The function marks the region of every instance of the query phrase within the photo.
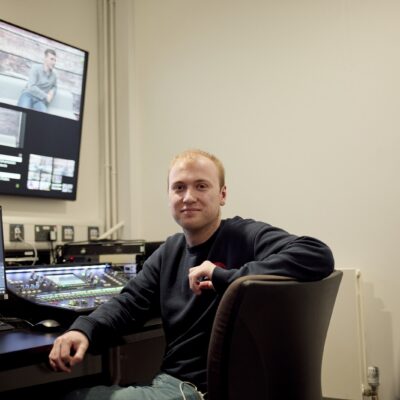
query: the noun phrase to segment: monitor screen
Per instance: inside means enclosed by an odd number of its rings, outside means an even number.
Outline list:
[[[0,300],[7,299],[6,281],[5,262],[4,241],[3,229],[2,214],[2,208],[0,205]]]
[[[89,52],[7,22],[0,19],[0,194],[75,200],[77,195],[78,172],[88,56]]]

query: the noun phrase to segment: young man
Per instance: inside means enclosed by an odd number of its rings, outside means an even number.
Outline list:
[[[175,220],[182,228],[183,232],[172,236],[146,261],[141,272],[129,282],[120,294],[98,308],[88,316],[81,316],[73,324],[68,332],[57,338],[49,356],[51,366],[58,371],[70,371],[73,366],[82,360],[89,346],[94,346],[100,342],[102,337],[124,332],[134,322],[141,325],[146,319],[153,304],[159,305],[166,341],[166,348],[160,373],[154,380],[152,386],[136,387],[100,386],[73,392],[71,397],[76,399],[151,400],[201,399],[201,392],[207,392],[206,362],[209,339],[216,310],[222,295],[230,283],[240,276],[252,274],[275,274],[289,276],[302,280],[317,280],[325,277],[333,271],[334,262],[330,249],[319,240],[308,237],[297,237],[265,223],[238,217],[222,220],[220,209],[225,203],[227,194],[223,167],[219,160],[206,152],[195,150],[181,153],[172,161],[168,178],[168,190],[171,212]]]
[[[26,87],[23,91],[18,101],[18,106],[26,108],[30,108],[39,111],[46,112],[49,105],[54,98],[57,86],[57,77],[54,71],[54,69],[56,62],[56,52],[51,49],[45,49],[45,57],[42,65],[35,64],[30,71],[28,81]]]

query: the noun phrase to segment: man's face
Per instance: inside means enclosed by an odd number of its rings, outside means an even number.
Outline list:
[[[56,56],[50,53],[48,53],[45,58],[44,63],[46,67],[50,70],[53,70],[54,66],[55,68],[56,60]]]
[[[217,168],[213,162],[207,158],[199,155],[196,159],[182,160],[178,160],[171,169],[169,175],[169,203],[172,214],[175,220],[183,229],[186,234],[196,234],[209,231],[212,232],[219,226],[220,220],[220,206],[225,205],[226,193],[226,186],[220,188],[218,172]]]

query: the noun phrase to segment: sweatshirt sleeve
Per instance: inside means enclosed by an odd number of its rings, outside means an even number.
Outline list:
[[[159,304],[159,273],[158,250],[145,262],[142,269],[135,277],[130,280],[120,293],[98,307],[87,316],[79,316],[70,326],[69,330],[78,330],[85,334],[88,338],[92,349],[96,350],[104,344],[108,344],[117,337],[124,334],[137,327],[143,325],[150,316],[155,304]]]
[[[333,255],[329,247],[324,243],[317,239],[307,236],[300,237],[290,234],[283,230],[264,223],[254,223],[258,227],[253,235],[248,235],[250,239],[245,240],[244,245],[250,247],[250,256],[243,264],[238,267],[232,268],[228,265],[226,269],[216,267],[213,273],[212,280],[214,287],[218,293],[223,293],[230,284],[239,277],[249,275],[261,275],[266,274],[279,275],[293,278],[300,281],[310,281],[322,279],[330,274],[334,268],[334,260]]]

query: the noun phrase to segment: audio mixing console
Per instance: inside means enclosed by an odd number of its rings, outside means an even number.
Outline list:
[[[49,307],[59,310],[67,310],[79,313],[88,313],[120,292],[123,287],[135,274],[135,269],[131,266],[125,267],[114,267],[109,264],[83,265],[56,265],[25,268],[7,269],[6,274],[8,291],[17,299],[22,300],[34,305]]]

